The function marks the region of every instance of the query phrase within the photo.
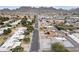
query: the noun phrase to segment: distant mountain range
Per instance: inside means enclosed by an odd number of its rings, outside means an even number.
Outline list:
[[[40,8],[32,7],[28,7],[25,6],[11,10],[7,8],[5,9],[0,10],[0,12],[25,12],[30,13],[28,12],[39,13],[46,13],[59,12],[67,13],[68,12],[72,12],[79,13],[79,8],[68,10],[62,9],[58,9],[51,7],[38,7]]]

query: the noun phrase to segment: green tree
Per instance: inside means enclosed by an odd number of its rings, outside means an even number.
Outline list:
[[[8,17],[4,17],[0,16],[0,22],[7,21],[10,19]]]
[[[25,26],[27,25],[26,20],[27,22],[27,17],[25,15],[23,19],[22,17],[21,23],[24,27]]]
[[[23,41],[27,43],[30,42],[30,38],[28,37],[29,38],[24,38]]]
[[[34,17],[32,21],[32,23],[35,23],[35,21],[37,17],[35,14]]]
[[[68,17],[63,18],[66,20]]]
[[[6,26],[10,27],[12,26],[8,23],[7,22]]]
[[[13,52],[23,52],[24,50],[24,48],[20,46],[16,46],[16,47],[10,50]]]
[[[11,29],[9,27],[6,31],[5,29],[4,32],[5,35],[11,33]]]
[[[2,22],[0,22],[0,25],[4,25],[4,23]]]
[[[34,15],[34,19],[38,18],[37,17],[37,15]]]
[[[25,15],[23,18],[23,19],[27,20],[28,19]]]
[[[31,25],[32,26],[28,26],[27,29],[30,33],[31,32],[34,30],[34,27]]]
[[[57,43],[52,44],[51,46],[51,50],[57,52],[68,52],[68,51],[64,46],[57,42]]]
[[[31,23],[33,22],[28,21],[26,21],[26,23],[28,26],[33,24]]]
[[[23,26],[27,26],[26,20],[24,18],[23,20],[22,18],[21,23]]]
[[[33,18],[32,23],[35,23],[35,19],[34,20]]]

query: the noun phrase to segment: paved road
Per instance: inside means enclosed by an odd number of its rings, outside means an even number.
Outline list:
[[[30,52],[38,52],[39,50],[39,46],[40,48],[39,43],[39,36],[38,25],[38,21],[36,21],[35,25],[35,29],[33,33],[33,36],[31,46]]]
[[[71,38],[69,36],[65,36],[65,38],[67,38],[75,47],[79,47],[79,44]]]
[[[76,47],[79,47],[79,44],[67,35],[68,36],[64,35],[64,37]],[[60,31],[56,28],[54,29],[58,32]],[[63,31],[63,33],[64,33],[64,32]]]

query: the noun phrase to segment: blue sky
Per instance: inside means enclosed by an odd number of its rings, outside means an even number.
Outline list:
[[[67,9],[68,10],[74,8],[72,9],[77,8],[79,7],[77,6],[52,6],[55,8],[60,9],[58,8]],[[21,6],[0,6],[0,9],[6,8],[13,9],[19,8]]]
[[[15,9],[21,7],[19,6],[0,6],[0,9],[8,8],[11,9]]]

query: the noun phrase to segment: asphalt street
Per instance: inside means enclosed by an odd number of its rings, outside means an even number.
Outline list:
[[[36,21],[35,26],[35,28],[33,34],[31,46],[30,52],[38,52],[39,50],[39,46],[40,48],[39,43],[39,36],[38,25],[38,21]]]
[[[79,47],[79,44],[67,35],[68,36],[65,35],[64,37],[70,42],[75,46],[73,47]],[[60,31],[55,27],[55,29],[58,33]]]
[[[67,38],[75,47],[79,47],[79,44],[71,38],[69,36],[65,36],[65,38]]]

